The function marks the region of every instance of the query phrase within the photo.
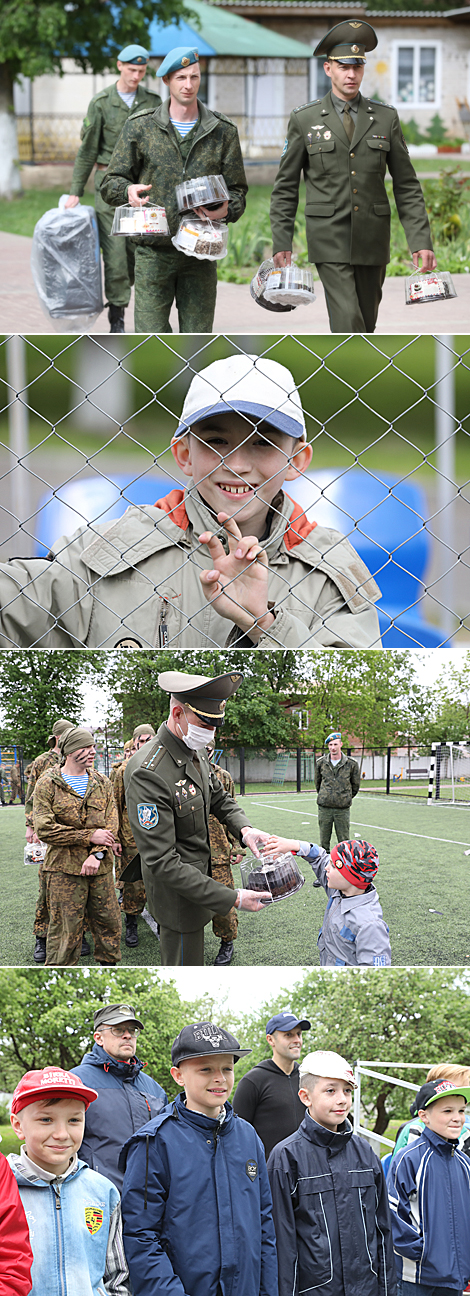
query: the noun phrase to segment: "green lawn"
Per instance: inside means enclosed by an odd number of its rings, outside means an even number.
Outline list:
[[[463,852],[470,847],[470,819],[465,808],[401,803],[370,794],[359,794],[351,813],[351,832],[374,842],[381,858],[377,884],[385,919],[389,925],[394,965],[467,964],[470,954],[467,912],[469,860]],[[316,941],[325,908],[325,893],[312,886],[313,875],[309,864],[304,865],[306,884],[294,897],[255,914],[241,914],[234,966],[267,965],[318,965]],[[37,889],[36,867],[23,865],[24,818],[21,806],[3,809],[0,857],[4,878],[4,911],[1,964],[33,966],[32,926]],[[247,795],[239,800],[254,824],[267,832],[314,841],[318,837],[316,798],[312,793],[274,795]],[[146,923],[139,919],[140,942],[137,950],[130,950],[122,943],[122,965],[159,965],[159,944]],[[205,962],[211,965],[219,947],[210,926],[206,929]],[[80,964],[92,964],[91,955]]]

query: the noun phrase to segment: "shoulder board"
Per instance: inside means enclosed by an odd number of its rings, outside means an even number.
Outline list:
[[[305,108],[309,108],[323,101],[320,99],[316,99],[318,100],[308,102],[301,105],[293,109],[293,112],[296,113],[300,111]]]
[[[98,92],[93,98],[92,102],[95,102],[100,99],[108,97],[109,91],[112,87],[106,87]]]
[[[159,763],[157,759],[159,753],[163,750],[163,746],[161,744],[156,750],[147,760],[143,762],[141,768],[144,769],[153,769]]]
[[[146,115],[155,112],[156,108],[161,105],[152,106],[154,105],[145,105],[141,107],[136,112],[132,114],[132,120],[134,121],[141,116]]]
[[[234,123],[229,117],[217,110],[211,110],[213,116],[214,116],[220,120],[226,122],[234,127]]]
[[[390,105],[385,103],[385,102],[373,100],[368,103],[368,107],[373,110],[374,108],[381,107],[386,107],[392,110],[395,110],[394,105]]]

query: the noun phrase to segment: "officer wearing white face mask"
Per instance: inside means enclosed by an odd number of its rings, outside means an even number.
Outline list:
[[[223,722],[227,699],[235,693],[244,678],[237,671],[212,678],[170,671],[158,675],[159,686],[170,694],[170,715],[153,740],[129,759],[124,776],[127,809],[132,830],[140,855],[140,865],[147,896],[147,906],[160,927],[161,966],[204,965],[204,928],[216,913],[227,914],[232,906],[253,911],[262,908],[261,893],[228,888],[211,878],[209,827],[209,813],[214,815],[259,858],[258,844],[267,840],[268,835],[252,827],[244,812],[224,788],[211,768],[206,748]],[[126,880],[136,880],[136,865],[134,860],[129,867],[132,873]]]

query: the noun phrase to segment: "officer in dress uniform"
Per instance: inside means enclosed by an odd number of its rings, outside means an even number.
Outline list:
[[[118,56],[117,65],[120,75],[116,83],[102,90],[91,100],[81,131],[81,144],[74,166],[70,196],[64,206],[73,208],[83,194],[87,180],[95,163],[95,205],[104,264],[105,290],[109,309],[110,333],[124,333],[124,313],[130,299],[131,287],[134,281],[134,241],[121,236],[117,237],[111,234],[114,212],[101,197],[101,189],[106,169],[123,128],[129,117],[148,105],[153,109],[161,104],[160,96],[143,88],[140,83],[147,74],[149,54],[141,45],[133,44],[125,47]]]
[[[265,842],[269,835],[252,827],[244,812],[227,792],[211,769],[206,748],[223,722],[227,699],[234,694],[244,678],[237,671],[212,678],[169,671],[158,675],[159,686],[170,694],[170,715],[168,721],[160,726],[157,735],[129,760],[124,772],[124,784],[130,825],[138,851],[149,911],[160,926],[161,961],[163,966],[204,965],[204,928],[212,919],[214,912],[226,915],[234,906],[255,911],[262,908],[261,896],[269,897],[269,893],[238,890],[212,879],[209,831],[209,814],[213,814],[227,826],[241,844],[248,845],[259,859],[258,841]],[[131,863],[121,876],[120,882],[135,880],[136,874]]]
[[[331,332],[374,332],[390,250],[390,205],[385,184],[387,165],[392,177],[395,202],[416,265],[430,272],[436,265],[423,195],[404,140],[395,108],[366,98],[360,92],[367,52],[377,47],[377,35],[369,23],[351,19],[335,25],[318,44],[313,55],[325,57],[324,70],[331,80],[331,89],[323,99],[301,106],[291,113],[286,141],[272,195],[271,214],[275,266],[290,265],[301,172],[305,173],[307,189],[305,211],[309,260],[315,263],[324,287]]]

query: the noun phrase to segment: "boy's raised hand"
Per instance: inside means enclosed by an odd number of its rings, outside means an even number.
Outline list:
[[[256,536],[242,536],[235,519],[222,512],[217,515],[217,521],[224,525],[228,537],[229,551],[227,555],[220,539],[214,533],[207,531],[199,536],[200,543],[207,545],[214,567],[201,573],[200,579],[206,598],[215,605],[218,613],[236,624],[256,642],[274,621],[274,616],[268,609],[268,559]]]
[[[299,839],[288,839],[273,835],[268,837],[263,848],[263,854],[274,856],[276,857],[281,854],[290,851],[295,853],[299,850]]]

